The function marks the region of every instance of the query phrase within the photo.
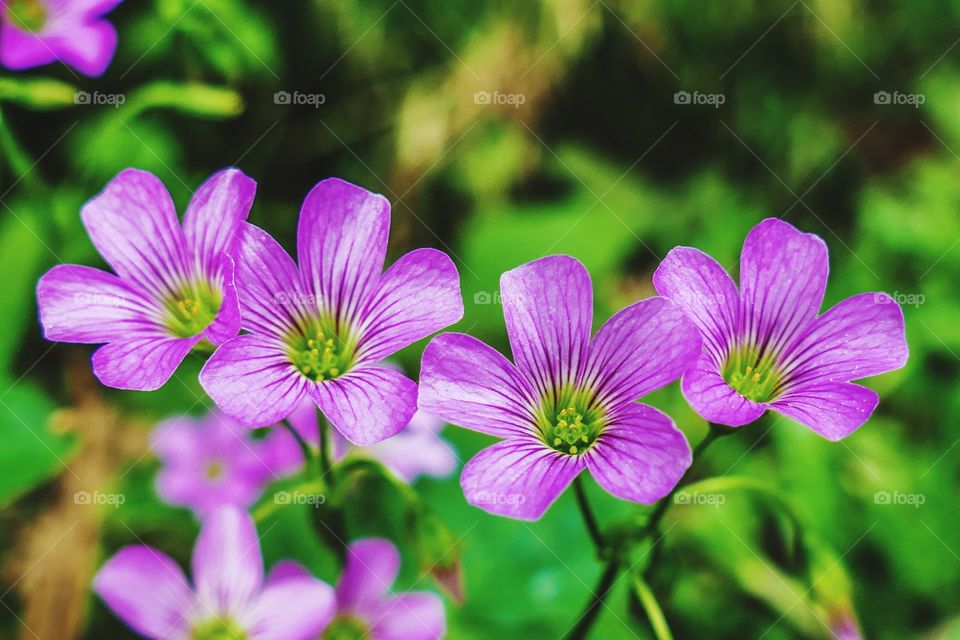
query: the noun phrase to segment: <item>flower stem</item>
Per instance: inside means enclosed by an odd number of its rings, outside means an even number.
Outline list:
[[[633,583],[634,591],[639,601],[643,607],[655,636],[659,640],[674,640],[665,617],[654,594],[639,572],[633,572]]]
[[[320,469],[322,476],[328,483],[331,487],[335,487],[335,479],[333,474],[331,473],[333,465],[329,434],[330,430],[330,426],[325,416],[318,412],[318,426],[319,456]]]
[[[573,482],[575,495],[587,530],[599,554],[603,554],[607,549],[605,541],[589,503],[581,476],[577,476]]]
[[[585,609],[573,627],[563,636],[563,640],[583,640],[591,628],[600,612],[603,603],[613,586],[619,569],[619,562],[613,557],[608,563],[597,584],[593,591],[593,596]]]
[[[287,419],[281,420],[281,424],[290,434],[295,440],[299,446],[304,457],[305,467],[309,467],[313,456],[313,452],[310,446],[303,438],[297,430]]]

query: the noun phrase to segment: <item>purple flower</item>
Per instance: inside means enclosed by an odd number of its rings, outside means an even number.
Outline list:
[[[326,639],[361,638],[372,640],[437,640],[445,636],[446,624],[442,600],[435,594],[428,592],[411,592],[393,596],[388,593],[399,572],[400,557],[395,546],[386,539],[371,538],[354,541],[348,548],[345,568],[336,587],[336,600],[334,616],[322,637]],[[294,563],[279,563],[275,569],[275,574],[295,580],[307,576],[305,569]]]
[[[745,238],[740,261],[740,291],[726,272],[713,258],[694,248],[677,247],[668,254],[654,275],[656,291],[680,305],[699,329],[703,339],[703,354],[683,377],[682,388],[687,401],[707,421],[738,427],[755,421],[769,408],[802,423],[829,440],[838,440],[853,432],[868,419],[879,401],[875,391],[849,382],[903,367],[908,355],[902,310],[884,294],[866,293],[845,299],[820,316],[828,272],[827,245],[816,235],[802,233],[780,219],[766,219],[753,228]]]
[[[354,446],[336,432],[330,433],[330,449],[334,460],[338,461],[348,456],[368,457],[378,461],[398,477],[409,483],[421,475],[442,478],[447,476],[456,469],[458,459],[452,447],[439,436],[444,425],[442,421],[422,411],[416,411],[406,428],[385,440],[366,447]],[[293,473],[303,466],[302,452],[296,441],[285,430],[275,430],[275,434],[268,437],[271,453],[274,457],[271,466],[285,473]],[[306,441],[316,446],[319,442],[317,410],[313,401],[304,403],[289,416],[290,423]]]
[[[217,345],[236,335],[240,326],[239,307],[233,281],[233,262],[230,256],[238,230],[247,216],[255,194],[256,183],[237,169],[227,169],[214,174],[195,192],[180,226],[172,200],[162,183],[150,173],[129,168],[116,176],[99,195],[85,205],[80,215],[94,245],[118,275],[85,266],[60,264],[42,276],[36,289],[41,321],[47,340],[92,344],[107,343],[93,354],[93,371],[104,385],[123,389],[156,390],[168,380],[188,352],[203,339]]]
[[[160,640],[219,640],[227,638],[244,638],[250,640],[312,640],[318,637],[331,619],[334,609],[334,591],[330,586],[308,574],[297,565],[297,576],[289,575],[294,563],[283,562],[283,571],[276,570],[264,581],[259,541],[252,518],[238,509],[226,507],[212,513],[204,524],[193,551],[192,564],[193,584],[189,584],[180,567],[164,553],[147,546],[130,546],[122,549],[106,562],[94,579],[94,590],[118,618],[143,637]]]
[[[692,461],[689,445],[667,415],[633,400],[678,378],[701,350],[697,331],[674,305],[660,297],[640,301],[618,312],[591,338],[593,307],[591,279],[582,264],[568,256],[551,256],[503,273],[500,284],[508,335],[515,364],[472,336],[449,333],[434,338],[424,352],[421,371],[420,407],[452,423],[505,440],[476,455],[464,468],[460,482],[468,502],[492,513],[535,521],[585,467],[601,486],[617,497],[649,505],[670,492]]]
[[[10,69],[19,70],[47,64],[58,60],[89,76],[103,75],[113,57],[117,43],[117,31],[104,17],[123,0],[3,0],[0,19],[0,63]]]
[[[224,412],[249,426],[267,426],[289,415],[306,397],[313,400],[336,429],[354,444],[366,445],[385,439],[406,426],[416,409],[416,384],[402,374],[377,363],[398,350],[461,319],[463,310],[457,270],[445,253],[431,249],[418,249],[400,258],[383,274],[391,212],[386,199],[339,179],[328,179],[317,184],[303,202],[298,227],[298,266],[271,236],[257,227],[246,224],[238,250],[236,278],[242,312],[242,327],[249,332],[223,344],[206,364],[200,375],[201,384]]]
[[[156,491],[166,503],[190,508],[201,518],[220,506],[232,505],[244,510],[255,502],[269,482],[282,477],[282,469],[275,467],[269,439],[255,440],[248,429],[221,414],[214,412],[202,418],[180,417],[162,422],[155,428],[151,439],[153,452],[164,464],[156,479]]]

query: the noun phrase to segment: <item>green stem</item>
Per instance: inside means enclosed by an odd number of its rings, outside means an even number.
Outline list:
[[[17,174],[16,181],[24,181],[29,188],[34,189],[42,186],[39,177],[34,174],[34,165],[27,154],[20,146],[13,135],[1,110],[0,113],[0,148],[9,161],[12,169]]]
[[[335,487],[335,479],[332,470],[333,465],[329,434],[330,430],[330,426],[328,421],[322,414],[318,412],[319,465],[322,477],[327,479],[331,487]]]
[[[577,476],[573,482],[575,495],[587,530],[597,550],[598,554],[603,554],[608,550],[603,536],[601,532],[595,516],[591,508],[586,494],[582,476]]]
[[[600,612],[601,606],[614,585],[619,568],[619,564],[616,559],[611,559],[602,573],[597,585],[593,591],[593,596],[585,609],[573,627],[563,636],[563,640],[584,640]]]
[[[654,594],[639,572],[634,572],[633,577],[633,583],[634,591],[638,599],[647,615],[651,627],[657,640],[673,640],[673,637],[661,608]]]
[[[313,457],[313,451],[309,444],[303,438],[297,430],[287,419],[281,420],[281,424],[290,434],[298,444],[304,457],[305,470],[310,468]]]

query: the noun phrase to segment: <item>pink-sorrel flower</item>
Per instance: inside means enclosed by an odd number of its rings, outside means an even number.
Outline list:
[[[250,426],[269,426],[290,414],[306,398],[312,399],[337,430],[353,444],[368,445],[389,437],[407,425],[416,408],[416,383],[393,369],[378,365],[382,360],[402,348],[459,320],[464,312],[457,270],[445,253],[432,249],[419,249],[404,255],[383,273],[391,211],[386,199],[342,180],[330,179],[318,183],[305,199],[300,214],[297,245],[300,268],[271,236],[254,225],[245,225],[237,255],[236,279],[245,333],[223,344],[206,364],[200,375],[201,384],[223,412]]]
[[[378,461],[399,478],[409,483],[422,475],[438,478],[446,477],[456,469],[458,459],[450,444],[440,437],[444,422],[422,411],[417,411],[403,430],[381,442],[365,447],[354,446],[336,432],[330,432],[330,449],[334,460],[338,461],[346,457],[365,457]],[[275,429],[276,433],[269,435],[270,453],[275,456],[270,463],[272,467],[289,473],[299,470],[304,462],[301,449],[293,437],[283,429]],[[308,400],[288,417],[290,423],[305,441],[315,446],[319,443],[318,419],[316,405]]]
[[[334,615],[321,638],[327,640],[367,639],[372,640],[438,640],[444,637],[446,629],[445,613],[442,600],[431,592],[412,592],[393,595],[388,593],[399,572],[400,557],[395,546],[386,539],[371,538],[356,541],[349,546],[344,570],[336,588]],[[294,580],[301,580],[308,576],[302,567],[294,563],[284,562],[277,565],[275,572],[281,580],[285,577]]]
[[[582,264],[568,256],[552,256],[526,264],[502,275],[500,286],[508,335],[515,364],[472,336],[450,333],[435,337],[424,352],[421,371],[420,407],[452,423],[505,440],[480,452],[465,465],[460,482],[468,502],[492,513],[522,519],[536,520],[585,467],[605,490],[622,499],[648,504],[661,498],[673,488],[692,461],[688,441],[665,414],[634,400],[677,379],[700,352],[700,340],[695,328],[672,303],[659,297],[640,301],[616,313],[591,339],[593,307],[591,279]]]
[[[205,521],[193,551],[192,564],[193,583],[189,583],[180,567],[164,553],[147,546],[126,546],[108,560],[95,577],[93,589],[118,618],[143,637],[159,640],[313,640],[319,636],[332,618],[334,611],[334,589],[293,563],[284,562],[264,580],[259,540],[252,518],[236,508],[225,507],[212,513]]]
[[[245,510],[256,501],[268,483],[283,477],[285,470],[275,465],[275,448],[272,437],[257,440],[252,437],[250,430],[216,411],[201,418],[183,416],[164,421],[157,425],[151,437],[151,449],[163,464],[155,483],[157,493],[167,503],[190,508],[200,519],[220,506],[231,505]]]
[[[191,349],[203,339],[217,345],[235,336],[240,328],[240,312],[233,280],[232,252],[238,230],[248,215],[256,190],[255,182],[237,169],[227,169],[212,175],[197,191],[189,203],[181,228],[171,197],[159,179],[147,172],[127,168],[116,176],[99,195],[85,205],[80,215],[94,245],[117,275],[80,265],[57,265],[42,277],[36,289],[41,323],[47,340],[92,344],[107,343],[93,354],[93,371],[106,386],[134,390],[154,390],[164,385]]]
[[[104,17],[123,0],[3,0],[0,4],[0,64],[10,69],[19,70],[47,64],[58,60],[88,76],[99,76],[104,73],[113,57],[117,43],[117,31]]]
[[[828,277],[827,245],[816,235],[803,233],[779,219],[766,219],[753,228],[745,239],[741,255],[739,292],[729,274],[711,257],[695,248],[677,247],[668,254],[654,275],[656,291],[681,306],[703,335],[703,353],[682,379],[682,391],[690,404],[705,420],[736,427],[753,422],[769,409],[800,422],[827,439],[838,440],[852,433],[868,419],[879,401],[876,391],[849,382],[903,367],[908,357],[903,315],[900,307],[884,294],[866,293],[847,298],[819,316]]]

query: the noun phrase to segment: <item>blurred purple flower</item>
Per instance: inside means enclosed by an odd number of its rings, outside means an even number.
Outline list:
[[[217,345],[235,336],[240,328],[239,307],[233,281],[233,263],[231,256],[237,232],[248,214],[257,188],[255,182],[237,169],[227,169],[214,174],[195,192],[180,226],[171,197],[162,183],[149,172],[127,169],[118,174],[100,194],[86,204],[80,214],[92,242],[117,275],[81,265],[57,265],[39,280],[37,294],[41,323],[47,340],[92,344],[107,343],[93,354],[93,371],[104,385],[123,389],[153,390],[163,386],[187,354],[202,339]]]
[[[694,327],[672,303],[659,297],[640,301],[616,313],[591,339],[593,307],[591,279],[582,264],[568,256],[551,256],[503,273],[500,284],[507,330],[515,365],[484,343],[468,335],[449,333],[434,338],[424,352],[421,371],[420,407],[455,424],[505,440],[482,451],[465,465],[460,482],[468,502],[492,513],[522,519],[537,520],[582,470],[588,469],[601,486],[621,499],[650,504],[664,496],[674,487],[692,461],[689,444],[667,415],[634,400],[677,379],[700,352],[700,340]]]
[[[456,469],[458,459],[452,447],[439,436],[444,425],[442,421],[422,411],[417,411],[403,430],[385,440],[366,447],[354,446],[336,432],[330,432],[330,446],[333,459],[338,461],[348,456],[363,456],[377,460],[398,477],[409,483],[421,475],[439,478],[446,477]],[[293,473],[303,466],[303,457],[299,446],[292,436],[282,429],[275,429],[275,433],[268,437],[272,462],[271,466],[286,473]],[[289,416],[290,423],[305,440],[315,446],[319,444],[317,408],[313,402],[305,402]]]
[[[275,571],[264,581],[260,547],[254,523],[246,513],[229,506],[215,511],[205,521],[193,551],[192,564],[193,583],[191,587],[179,566],[165,554],[148,546],[124,547],[106,562],[94,579],[93,589],[118,618],[143,637],[160,640],[220,640],[226,638],[244,638],[248,640],[315,640],[328,624],[334,612],[334,589],[293,563],[283,562],[284,571]],[[289,575],[294,567],[298,574]]]
[[[707,421],[738,427],[754,421],[769,408],[798,421],[829,440],[838,440],[852,433],[868,419],[879,401],[875,391],[849,382],[903,367],[908,357],[903,315],[900,307],[884,294],[866,293],[847,298],[819,316],[828,277],[827,245],[816,235],[803,233],[779,219],[766,219],[750,230],[743,245],[740,264],[740,291],[720,264],[705,253],[690,247],[676,247],[666,256],[653,277],[657,292],[679,304],[702,333],[703,351],[697,363],[683,376],[682,389],[689,403]]]
[[[367,445],[385,439],[406,426],[416,409],[416,383],[398,372],[377,364],[387,356],[461,319],[463,310],[457,270],[444,252],[424,248],[404,255],[383,273],[391,211],[385,198],[338,179],[327,179],[316,185],[303,202],[298,227],[298,266],[272,237],[254,225],[246,225],[237,255],[237,284],[246,334],[224,343],[206,364],[199,378],[204,388],[224,412],[249,426],[267,426],[289,415],[306,398],[312,399],[336,429],[354,444]]]
[[[165,502],[189,508],[201,518],[219,506],[230,505],[245,509],[255,502],[267,484],[284,476],[281,469],[273,467],[274,459],[270,437],[259,441],[251,437],[251,430],[214,411],[203,418],[180,417],[161,422],[154,430],[151,440],[152,451],[164,464],[156,479],[156,491]]]
[[[395,546],[386,539],[371,538],[354,541],[348,548],[346,564],[336,589],[335,613],[323,637],[332,639],[349,638],[368,638],[372,640],[437,640],[444,637],[446,630],[445,612],[442,600],[435,594],[428,592],[412,592],[394,595],[388,593],[399,572],[400,557]],[[304,568],[294,563],[285,562],[277,565],[274,571],[278,579],[302,580],[308,576]]]
[[[102,17],[115,8],[123,0],[3,0],[0,18],[0,63],[9,69],[18,70],[44,65],[58,60],[89,76],[99,76],[104,73],[113,57],[117,43],[117,33],[114,26]]]

